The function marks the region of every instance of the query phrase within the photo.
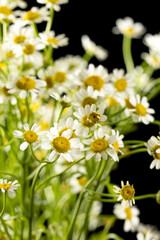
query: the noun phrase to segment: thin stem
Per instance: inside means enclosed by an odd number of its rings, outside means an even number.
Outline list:
[[[128,72],[129,72],[133,71],[134,67],[133,58],[132,60],[131,46],[132,38],[128,37],[124,35],[123,38],[123,56],[125,64],[127,71]]]
[[[51,30],[53,22],[54,16],[54,9],[55,8],[51,7],[50,12],[50,17],[47,23],[45,32],[48,33],[49,33],[50,29]]]
[[[62,107],[59,114],[57,121],[58,124],[60,120],[60,119],[65,108],[63,105]]]
[[[123,141],[125,145],[130,144],[141,144],[145,143],[145,141],[139,140],[127,140]]]
[[[109,115],[109,118],[111,118],[119,114],[125,110],[125,108],[121,108],[121,109],[117,111],[112,114]]]
[[[140,200],[149,198],[153,198],[156,199],[156,194],[144,194],[146,195],[142,195],[134,197],[135,200]]]
[[[120,119],[114,122],[110,122],[108,123],[110,126],[119,124],[119,123],[130,119],[130,116],[122,119]]]
[[[82,58],[88,62],[92,59],[93,55],[90,54],[86,52],[83,56]]]
[[[22,184],[22,180],[14,174],[12,173],[7,172],[3,171],[0,170],[0,174],[5,175],[11,176],[12,177],[17,180],[18,180],[19,183]]]
[[[0,214],[0,217],[1,219],[5,211],[6,205],[6,190],[3,195],[3,205],[2,210]]]
[[[119,160],[123,158],[127,157],[134,154],[142,152],[147,152],[147,148],[140,148],[142,149],[138,149],[130,151],[124,154],[119,157]]]
[[[27,95],[25,99],[26,106],[27,118],[27,122],[29,125],[30,117],[30,112],[29,107],[28,94]]]
[[[32,144],[28,145],[30,146],[31,153],[33,158],[38,162],[43,163],[50,163],[50,162],[42,160],[39,160],[35,155],[33,149]]]
[[[13,137],[9,142],[2,146],[0,146],[0,149],[2,149],[9,145],[13,142],[15,138]]]
[[[33,22],[32,25],[35,36],[36,37],[40,36],[38,35],[38,31],[37,26],[35,22]]]
[[[160,121],[156,120],[150,123],[152,124],[160,126]]]
[[[103,240],[107,240],[111,239],[118,240],[125,240],[114,233],[111,233],[107,235]]]

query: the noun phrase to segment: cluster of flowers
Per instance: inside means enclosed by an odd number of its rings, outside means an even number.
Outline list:
[[[60,11],[62,4],[68,3],[68,0],[37,0],[43,7],[33,7],[27,11],[17,10],[17,8],[26,8],[26,3],[22,0],[0,0],[0,27],[3,31],[0,35],[0,103],[10,106],[9,110],[16,120],[13,133],[14,138],[21,138],[20,151],[27,151],[29,146],[33,159],[46,165],[56,162],[54,169],[55,174],[63,172],[69,164],[82,162],[80,164],[76,164],[69,170],[70,176],[65,182],[71,187],[72,194],[77,194],[81,192],[86,184],[90,179],[88,172],[86,160],[98,162],[112,159],[114,163],[119,161],[119,157],[123,155],[125,146],[123,139],[127,126],[132,126],[137,123],[149,124],[154,122],[154,109],[149,107],[149,101],[155,94],[149,95],[155,86],[151,80],[152,73],[160,67],[160,34],[153,35],[147,34],[144,38],[144,42],[149,48],[149,53],[142,53],[142,59],[146,62],[142,66],[134,67],[133,61],[127,48],[124,47],[124,59],[127,69],[127,73],[122,69],[114,69],[111,73],[102,65],[87,64],[93,56],[100,61],[107,59],[108,53],[103,47],[97,45],[86,35],[82,36],[81,40],[85,53],[83,57],[68,55],[53,61],[53,50],[68,45],[68,38],[63,34],[57,35],[51,29],[54,15],[54,11]],[[122,188],[115,186],[115,192],[122,204],[115,204],[113,213],[120,219],[125,219],[124,231],[138,231],[137,240],[160,240],[160,233],[149,226],[139,225],[139,209],[133,206],[135,189],[127,182],[125,186],[122,181]],[[113,30],[114,34],[123,34],[126,41],[141,37],[145,32],[145,27],[140,23],[134,23],[130,17],[123,19],[118,19]],[[149,168],[160,169],[160,137],[152,137],[145,145],[148,151],[154,158]],[[90,230],[96,229],[98,222],[98,216],[103,208],[100,202],[94,203],[90,212],[92,219],[89,223]],[[20,185],[17,180],[13,182],[1,179],[0,184],[1,192],[13,193]],[[47,22],[45,31],[39,33],[37,25],[45,21]],[[6,144],[3,149],[8,153],[13,149]],[[1,117],[2,126],[6,124],[5,113]]]

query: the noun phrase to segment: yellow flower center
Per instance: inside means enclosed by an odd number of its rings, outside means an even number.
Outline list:
[[[49,44],[53,44],[57,45],[59,41],[55,38],[48,38],[47,41]]]
[[[135,190],[133,187],[133,185],[131,186],[127,184],[128,185],[124,185],[120,190],[120,194],[123,198],[125,200],[132,200],[134,198]]]
[[[54,81],[61,83],[65,82],[66,78],[66,74],[63,72],[57,71],[54,76]]]
[[[54,4],[55,4],[60,0],[47,0],[47,2]]]
[[[39,101],[37,101],[30,104],[30,109],[32,112],[36,112],[39,108],[41,104],[41,102]]]
[[[23,19],[24,20],[28,20],[33,21],[40,17],[40,14],[38,12],[34,12],[30,10],[31,11],[27,11],[24,16]]]
[[[30,44],[26,44],[24,48],[23,49],[23,53],[27,55],[30,55],[34,53],[35,49],[34,45]]]
[[[99,138],[95,140],[91,143],[91,150],[96,153],[99,153],[105,151],[108,147],[108,143],[105,139]]]
[[[130,102],[129,98],[126,98],[125,100],[126,106],[127,108],[131,109],[135,108],[134,107]]]
[[[62,136],[57,136],[59,137],[54,138],[52,142],[52,145],[55,150],[60,153],[64,153],[69,151],[70,149],[70,143],[68,139]]]
[[[89,114],[84,116],[82,119],[82,123],[84,126],[91,127],[93,126],[100,120],[101,116],[100,114],[96,112],[93,112]]]
[[[37,141],[38,140],[38,136],[34,131],[30,130],[26,131],[23,133],[23,137],[25,141],[29,143],[33,143]]]
[[[79,178],[78,179],[78,183],[82,186],[84,186],[86,184],[87,180],[88,179],[84,176]]]
[[[8,65],[4,62],[0,62],[0,69],[5,70],[6,70],[7,66]]]
[[[41,131],[47,130],[45,129],[49,129],[49,125],[50,126],[48,122],[44,122],[40,123],[41,128],[42,126]]]
[[[159,59],[155,56],[153,56],[153,61],[157,64],[159,64],[160,63]]]
[[[7,183],[4,183],[0,184],[0,189],[2,189],[2,188],[7,191],[12,185]]]
[[[96,90],[100,91],[102,88],[104,84],[104,81],[100,76],[96,75],[91,75],[93,76],[89,76],[85,81],[86,86],[91,86]]]
[[[112,144],[116,151],[117,154],[119,150],[119,144],[117,140],[116,142]]]
[[[63,129],[59,131],[59,135],[61,136],[63,132],[69,129],[71,129],[72,130],[72,134],[70,138],[69,139],[77,137],[76,136],[75,132],[70,128],[66,128],[68,127],[64,128]]]
[[[12,94],[8,93],[8,90],[10,90],[5,87],[4,86],[1,90],[1,92],[5,95],[3,96],[7,96],[6,97],[11,95]]]
[[[26,37],[22,35],[19,35],[17,36],[13,39],[14,43],[18,44],[23,43],[26,39]]]
[[[52,88],[54,84],[54,77],[52,76],[47,76],[44,78],[44,82],[45,80],[47,85],[46,88]]]
[[[130,208],[128,207],[125,208],[126,218],[129,220],[133,219],[132,218],[132,213]]]
[[[109,97],[109,105],[111,106],[115,106],[119,105],[119,104],[115,98],[111,97]]]
[[[24,90],[30,90],[35,88],[36,84],[35,80],[32,79],[28,77],[21,77],[17,82],[16,84],[17,88]]]
[[[85,98],[84,98],[82,102],[82,106],[85,107],[87,105],[91,106],[92,104],[96,104],[97,101],[95,101],[97,100],[91,97],[87,97]]]
[[[147,113],[147,111],[145,107],[141,104],[136,104],[136,107],[135,107],[138,114],[142,116],[145,116]]]
[[[0,6],[0,14],[2,14],[8,16],[12,14],[12,10],[6,6]]]
[[[114,83],[114,87],[120,92],[124,91],[126,89],[127,85],[127,81],[124,79],[116,79],[118,80]]]
[[[160,146],[158,145],[156,145],[153,150],[155,158],[158,159],[160,159],[160,153],[157,153],[156,150],[159,149],[160,149]]]
[[[127,35],[133,35],[134,31],[134,28],[132,27],[129,28],[125,30],[127,31],[125,31]]]
[[[13,51],[8,51],[6,54],[7,57],[10,58],[14,57],[15,55]]]

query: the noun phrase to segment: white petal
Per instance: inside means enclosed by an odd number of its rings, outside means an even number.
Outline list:
[[[19,94],[20,98],[25,99],[27,95],[27,92],[24,90],[22,90]]]
[[[69,162],[73,162],[74,160],[70,154],[69,153],[65,153],[64,155],[63,153],[63,157]]]
[[[49,159],[50,162],[52,162],[55,158],[57,154],[55,150],[53,150],[50,154],[48,159]]]
[[[18,138],[23,138],[23,132],[22,132],[18,130],[14,130],[13,133],[14,136]]]
[[[67,130],[62,133],[62,136],[69,139],[72,135],[73,131],[70,129]]]
[[[27,142],[23,142],[20,146],[20,150],[24,151],[28,146],[30,144]]]
[[[29,124],[27,123],[25,124],[23,125],[25,126],[23,126],[26,132],[27,131],[29,130]]]

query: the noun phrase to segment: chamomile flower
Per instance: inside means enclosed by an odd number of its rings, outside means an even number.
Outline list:
[[[40,23],[44,21],[48,21],[49,17],[49,12],[47,8],[45,7],[40,8],[36,7],[32,7],[29,11],[24,12],[20,11],[17,11],[17,15],[21,17],[21,21],[22,20],[24,24],[35,23]]]
[[[84,109],[83,107],[79,107],[76,112],[73,113],[74,116],[78,119],[79,123],[77,124],[77,128],[75,132],[76,134],[80,136],[82,133],[83,137],[87,137],[89,135],[90,131],[91,129],[91,131],[96,129],[98,123],[100,126],[100,122],[106,121],[107,120],[107,116],[105,115],[103,115],[105,107],[103,104],[101,104],[98,106],[97,106],[94,104],[90,105],[92,106],[86,105],[85,105]]]
[[[146,34],[144,38],[144,44],[149,47],[150,50],[154,52],[158,52],[159,54],[160,50],[160,33],[158,34],[153,35],[151,34]]]
[[[135,84],[134,83],[132,78],[127,74],[125,74],[123,69],[114,69],[112,75],[111,73],[109,78],[111,81],[111,83],[108,83],[107,87],[106,92],[109,96],[119,99],[119,98],[124,99],[130,95],[134,93],[134,89],[133,88]]]
[[[123,228],[125,232],[132,231],[130,232],[135,232],[137,229],[140,221],[138,216],[140,213],[139,209],[135,206],[130,207],[128,206],[121,206],[123,205],[118,203],[114,205],[114,209],[113,212],[117,217],[119,219],[124,220],[124,224]]]
[[[142,53],[141,57],[151,66],[155,69],[159,69],[160,67],[160,52],[155,52],[151,51],[148,53]]]
[[[7,192],[10,194],[8,195],[14,196],[15,192],[20,185],[21,184],[17,184],[18,182],[17,180],[13,181],[14,182],[10,181],[8,183],[7,179],[0,179],[0,191],[4,193]]]
[[[8,0],[8,3],[11,4],[12,7],[14,8],[18,7],[23,9],[27,7],[27,3],[23,0],[13,0],[15,1],[11,0]]]
[[[68,3],[69,0],[37,0],[37,2],[42,4],[46,4],[46,7],[49,8],[54,7],[52,8],[56,11],[60,11],[61,8],[60,5]]]
[[[54,31],[50,31],[49,33],[43,32],[44,33],[39,33],[39,36],[42,42],[45,46],[51,46],[56,49],[60,47],[62,47],[68,45],[68,38],[64,35],[66,34],[60,34],[56,36]]]
[[[2,86],[4,87],[0,88],[0,104],[4,104],[9,102],[7,101],[10,101],[12,105],[16,105],[17,103],[17,99],[14,97],[16,96],[14,96],[8,92],[10,90],[5,87],[7,86]]]
[[[114,161],[118,161],[117,156],[116,150],[110,147],[110,145],[115,143],[116,141],[116,139],[105,133],[105,131],[103,127],[100,127],[98,130],[94,131],[94,136],[90,138],[86,139],[83,140],[83,143],[87,145],[90,145],[85,147],[86,155],[86,160],[88,160],[92,158],[93,156],[95,159],[95,161],[99,161],[102,159],[107,160],[109,154],[109,156],[111,156]]]
[[[51,150],[51,152],[48,159],[51,163],[57,156],[59,160],[64,159],[65,159],[69,162],[73,162],[76,157],[80,152],[81,144],[79,138],[72,137],[73,133],[74,132],[70,129],[67,130],[62,132],[61,137],[58,132],[52,130],[54,129],[52,128],[51,127],[50,131],[47,136],[48,136],[48,139],[44,140],[44,141],[42,144],[42,148],[46,150]]]
[[[156,228],[155,226],[149,225],[145,225],[141,223],[139,226],[137,236],[136,234],[137,240],[160,240],[160,233]]]
[[[31,128],[30,130],[29,125],[28,123],[27,123],[23,125],[23,127],[25,131],[14,130],[13,134],[15,137],[23,139],[24,141],[20,146],[20,150],[24,151],[30,144],[34,144],[32,145],[35,146],[38,144],[41,137],[47,134],[47,132],[43,131],[43,132],[39,130],[41,130],[41,126],[37,126],[39,125],[35,123]]]
[[[124,135],[119,135],[119,131],[117,130],[116,132],[113,128],[111,131],[110,141],[115,143],[108,145],[115,150],[118,155],[118,152],[120,152],[122,154],[121,148],[125,147],[124,146],[124,144],[122,140],[124,137]],[[118,161],[118,156],[117,156],[116,160]]]
[[[141,99],[140,95],[135,95],[137,96],[131,96],[127,102],[128,105],[128,109],[131,114],[133,122],[142,122],[147,125],[149,123],[154,121],[154,117],[150,114],[154,114],[155,113],[154,109],[150,108],[149,109],[149,104],[146,96],[143,96]]]
[[[140,23],[139,22],[135,23],[134,23],[133,19],[129,17],[125,17],[124,19],[117,19],[116,24],[116,25],[113,29],[113,33],[118,34],[122,34],[127,36],[128,37],[134,38],[138,38],[142,36],[143,35],[145,31],[145,27]]]
[[[11,21],[11,22],[15,20],[15,12],[13,10],[14,6],[6,0],[0,0],[0,21],[6,21],[4,20],[10,21]]]
[[[92,86],[88,86],[87,89],[82,88],[78,91],[76,92],[74,97],[73,100],[74,101],[80,105],[80,106],[85,107],[87,105],[91,106],[93,104],[97,105],[98,104],[100,100],[99,91],[95,90],[94,90]]]
[[[50,96],[58,102],[62,104],[62,106],[66,107],[70,107],[72,105],[72,101],[71,100],[68,96],[64,95],[61,97],[58,93],[54,92],[50,95]]]
[[[80,193],[78,192],[82,192],[81,191],[87,182],[88,180],[86,176],[81,174],[82,173],[76,173],[78,174],[74,174],[68,179],[67,183],[71,186],[71,192],[75,194]]]
[[[89,37],[90,36],[84,35],[81,38],[82,47],[83,47],[87,54],[91,56],[95,56],[99,61],[103,61],[104,60],[108,57],[108,53],[107,50],[106,50],[102,47],[95,44]]]
[[[113,186],[113,191],[118,194],[118,199],[117,199],[118,201],[122,200],[122,205],[125,206],[133,206],[131,205],[135,204],[135,198],[134,200],[135,191],[134,187],[129,184],[129,181],[126,182],[126,186],[122,180],[121,182],[121,188],[117,186]]]
[[[38,94],[40,89],[46,86],[46,82],[42,80],[36,78],[32,76],[26,77],[27,76],[23,76],[18,79],[17,78],[13,81],[8,82],[6,85],[6,86],[9,90],[8,93],[14,94],[19,93],[20,98],[25,98],[27,97],[27,93],[30,92],[33,94]]]
[[[150,166],[150,169],[153,169],[155,167],[157,170],[160,169],[160,138],[158,135],[157,138],[153,136],[152,136],[145,145],[147,148],[148,152],[152,157],[153,155],[154,160],[152,162]]]
[[[100,65],[97,67],[96,68],[93,64],[89,64],[88,69],[85,69],[81,71],[79,76],[80,80],[80,81],[76,83],[80,85],[81,86],[85,86],[87,88],[88,86],[92,86],[94,90],[95,90],[99,91],[101,95],[104,95],[105,93],[105,89],[108,82],[108,73],[107,69]]]

